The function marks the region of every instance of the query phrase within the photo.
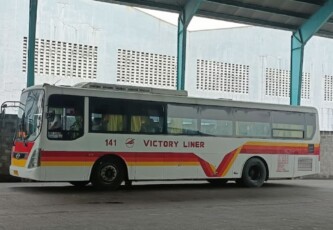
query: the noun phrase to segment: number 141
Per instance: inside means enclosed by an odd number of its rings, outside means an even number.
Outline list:
[[[106,139],[105,142],[106,146],[116,146],[116,140],[114,139]]]

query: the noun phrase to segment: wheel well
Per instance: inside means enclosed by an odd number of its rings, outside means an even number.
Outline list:
[[[92,172],[98,163],[102,161],[108,160],[113,161],[111,160],[116,160],[120,162],[124,168],[125,169],[124,173],[125,181],[128,180],[128,170],[127,165],[124,160],[124,159],[116,155],[111,154],[109,155],[105,155],[101,157],[97,160],[96,161],[93,166],[90,173],[90,178],[92,174]]]
[[[269,171],[267,163],[262,157],[256,156],[255,157],[251,157],[248,159],[247,160],[244,165],[243,167],[243,169],[246,164],[246,162],[250,160],[251,159],[256,158],[260,160],[264,163],[266,170],[267,173],[265,174],[267,174],[265,180],[266,182],[269,178]]]

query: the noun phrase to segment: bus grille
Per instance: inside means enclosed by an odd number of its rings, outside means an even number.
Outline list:
[[[312,171],[313,161],[311,158],[299,158],[298,161],[298,171]]]

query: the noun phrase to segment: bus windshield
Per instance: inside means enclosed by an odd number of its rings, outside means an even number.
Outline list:
[[[20,105],[18,113],[18,126],[15,140],[16,139],[28,141],[34,141],[37,137],[40,132],[42,124],[43,104],[44,94],[44,90],[30,90],[22,93],[20,101]]]

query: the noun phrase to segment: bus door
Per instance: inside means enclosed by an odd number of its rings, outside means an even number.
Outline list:
[[[76,180],[82,180],[84,176],[84,170],[86,155],[85,149],[87,149],[88,142],[84,138],[84,97],[68,95],[51,95],[48,101],[47,124],[47,143],[44,147],[41,157],[41,165],[46,167],[45,169],[47,178],[51,180],[60,180],[64,178],[75,181]]]

